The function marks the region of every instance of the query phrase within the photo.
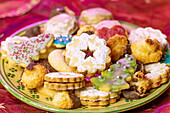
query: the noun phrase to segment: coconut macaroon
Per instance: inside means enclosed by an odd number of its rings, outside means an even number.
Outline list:
[[[136,30],[132,30],[130,34],[128,40],[129,38],[130,43],[133,44],[133,43],[141,38],[142,38],[157,39],[160,43],[164,50],[165,50],[168,43],[166,39],[167,37],[167,36],[163,34],[160,30],[151,28],[152,27],[147,27],[145,28],[137,28]]]
[[[66,35],[70,35],[74,33],[78,28],[77,20],[76,20],[75,16],[71,16],[71,15],[65,13],[61,13],[61,14],[55,16],[48,20],[44,27],[44,32],[47,33],[52,33],[55,35],[53,36]]]
[[[105,9],[101,8],[91,8],[86,10],[85,10],[81,12],[79,21],[80,23],[80,25],[85,25],[86,24],[91,25],[95,25],[104,20],[112,20],[113,18],[113,16],[111,12]]]

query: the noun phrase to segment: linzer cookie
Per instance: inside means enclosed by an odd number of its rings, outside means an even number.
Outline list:
[[[79,98],[80,96],[81,103],[82,105],[93,106],[99,106],[111,104],[115,103],[117,100],[118,99],[119,99],[121,93],[120,91],[112,93],[109,92],[99,91],[93,87],[87,87],[85,88],[80,90],[76,90],[75,93]]]
[[[39,37],[33,37],[28,40],[23,41],[19,44],[13,43],[15,42],[11,42],[8,44],[9,54],[9,59],[11,60],[11,64],[15,65],[19,65],[20,66],[25,67],[29,64],[34,60],[39,60],[39,53],[44,53],[46,52],[46,48],[50,47],[51,46],[54,39],[54,36],[50,33],[46,34],[42,34],[37,36]]]
[[[92,76],[97,73],[99,73],[105,69],[106,67],[106,65],[110,64],[111,60],[110,55],[109,57],[110,52],[110,48],[106,46],[106,42],[104,39],[100,39],[97,35],[89,35],[85,33],[84,33],[79,36],[74,36],[71,42],[66,45],[66,49],[64,54],[65,58],[65,60],[68,64],[69,66],[77,69],[77,73],[78,72],[85,74],[87,76]]]
[[[51,88],[49,89],[62,90],[70,90],[77,89],[81,88],[85,86],[84,77],[84,75],[75,73],[67,72],[52,72],[54,73],[50,73],[46,74],[44,80],[45,80],[44,83],[44,87]]]
[[[150,88],[155,88],[161,85],[162,84],[167,82],[169,78],[170,74],[170,68],[168,66],[167,67],[165,63],[158,63],[160,62],[152,64],[145,65],[145,70],[147,74],[146,75],[147,77],[150,81]]]

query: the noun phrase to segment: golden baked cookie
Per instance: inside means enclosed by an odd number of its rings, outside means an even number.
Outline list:
[[[112,20],[113,18],[113,16],[111,12],[105,9],[101,8],[92,8],[84,10],[83,10],[80,15],[80,20],[79,18],[80,25],[87,25],[85,24],[93,25],[97,24],[102,21],[105,20]]]
[[[40,65],[41,64],[36,65],[33,63],[29,65],[24,69],[24,70],[21,76],[20,84],[24,86],[29,89],[32,89],[37,88],[43,85],[44,81],[44,77],[46,73],[47,75],[48,71],[44,66]]]
[[[55,69],[60,72],[75,72],[75,69],[70,67],[69,66],[65,61],[63,54],[63,51],[65,51],[61,49],[57,49],[53,51],[49,54],[48,59],[49,62],[51,66]]]
[[[80,90],[76,90],[75,93],[79,98],[80,96],[81,104],[83,105],[92,106],[96,105],[94,106],[98,105],[96,106],[101,105],[99,106],[103,105],[106,105],[115,103],[117,99],[119,99],[121,92],[121,91],[116,92],[112,93],[109,92],[99,91],[96,89],[93,88],[95,87],[87,87],[85,88]]]
[[[104,39],[100,39],[97,35],[89,35],[85,33],[83,33],[79,36],[74,36],[71,42],[66,45],[66,49],[64,53],[65,59],[69,66],[77,69],[77,72],[82,73],[87,76],[92,76],[97,73],[99,73],[105,69],[107,64],[110,64],[111,60],[110,55],[109,57],[110,52],[110,48],[106,46],[106,42]]]
[[[131,89],[136,91],[140,93],[138,94],[142,94],[141,95],[145,93],[147,89],[148,91],[150,83],[150,82],[148,78],[144,75],[145,74],[140,71],[137,72],[132,76],[132,80],[129,82],[130,84]]]
[[[62,90],[72,90],[81,88],[85,86],[84,77],[84,75],[76,73],[66,72],[52,72],[54,73],[49,73],[45,75],[44,80],[45,80],[44,83],[44,87],[51,88],[49,89]]]
[[[111,60],[114,62],[118,60],[126,53],[127,53],[128,49],[127,51],[128,47],[127,49],[128,45],[128,41],[127,37],[126,37],[122,35],[117,35],[116,33],[116,35],[110,38],[109,39],[107,42],[108,47],[110,47],[111,51],[110,57],[111,55]]]
[[[136,41],[133,44],[132,42],[131,49],[132,53],[135,57],[138,60],[144,64],[150,63],[157,62],[161,59],[162,55],[163,55],[162,48],[158,40],[156,39],[144,38],[140,38],[140,39]]]
[[[33,61],[35,60],[39,60],[40,56],[39,57],[40,53],[46,53],[47,48],[48,48],[52,45],[54,38],[53,34],[49,33],[47,34],[41,34],[36,37],[29,38],[29,40],[22,41],[20,44],[17,44],[13,42],[10,42],[8,45],[9,53],[8,58],[10,62],[10,64],[14,65],[18,65],[24,67],[25,67]]]
[[[52,89],[47,88],[43,86],[36,88],[38,92],[44,95],[51,97],[53,97],[58,93],[62,92],[63,91],[59,91]]]
[[[55,16],[48,20],[44,27],[44,32],[47,33],[52,33],[55,35],[53,36],[58,36],[59,34],[64,35],[70,35],[75,32],[78,28],[77,20],[76,20],[75,16],[71,16],[71,15],[65,13],[61,13],[61,14]]]
[[[156,63],[145,65],[145,70],[147,74],[146,75],[147,77],[150,81],[150,88],[154,88],[158,87],[162,84],[167,82],[170,76],[170,67],[166,66],[166,64],[164,63],[158,63],[160,62]]]
[[[52,46],[47,48],[46,47],[46,52],[44,53],[40,53],[39,56],[40,59],[48,59],[49,54],[54,50],[56,50],[56,47]]]
[[[133,44],[133,43],[141,38],[148,38],[154,40],[152,39],[157,39],[160,43],[163,49],[165,50],[167,47],[166,47],[168,43],[166,39],[167,37],[167,36],[163,34],[160,30],[151,28],[152,27],[148,27],[144,28],[137,28],[136,30],[132,30],[128,38],[131,44]]]
[[[80,104],[80,100],[75,94],[71,94],[71,93],[67,91],[62,91],[64,92],[60,92],[55,95],[53,101],[54,106],[58,108],[64,109],[68,109],[77,108],[81,106]]]
[[[78,31],[77,32],[78,37],[79,36],[83,33],[86,33],[90,35],[93,34],[95,34],[96,30],[96,28],[90,25],[83,25],[83,27],[82,25]]]

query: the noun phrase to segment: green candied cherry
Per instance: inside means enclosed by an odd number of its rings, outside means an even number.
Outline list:
[[[123,58],[116,62],[115,64],[111,65],[109,69],[102,72],[101,75],[102,76],[91,78],[90,80],[94,85],[96,88],[97,89],[101,91],[111,92],[115,92],[120,91],[123,89],[128,89],[130,87],[128,83],[126,82],[131,80],[131,76],[133,75],[136,70],[137,66],[136,61],[133,55],[129,55],[127,54],[126,53],[125,58]]]

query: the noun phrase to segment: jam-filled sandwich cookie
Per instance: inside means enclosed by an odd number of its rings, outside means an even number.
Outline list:
[[[44,87],[51,88],[49,89],[62,90],[72,90],[81,88],[85,86],[84,77],[84,75],[75,73],[63,72],[52,72],[54,73],[50,73],[46,74],[44,80],[45,80],[44,83]]]
[[[81,12],[79,20],[80,25],[84,25],[88,24],[89,25],[93,25],[97,24],[102,21],[105,20],[112,20],[113,18],[113,16],[111,12],[105,9],[101,8],[89,8],[91,9],[84,10]]]
[[[61,36],[63,35],[60,35],[56,36],[54,41],[53,42],[53,46],[55,46],[57,48],[64,48],[66,45],[67,44],[72,40],[72,36],[71,35],[69,36],[63,36],[65,35]]]
[[[41,34],[36,37],[33,37],[28,40],[25,40],[18,44],[14,43],[15,42],[10,42],[8,45],[9,53],[9,57],[10,63],[14,65],[18,65],[24,67],[25,67],[33,61],[35,60],[39,60],[39,53],[46,53],[46,48],[50,47],[52,45],[54,38],[54,36],[50,33],[46,34]]]
[[[166,41],[167,36],[163,34],[160,30],[151,28],[152,27],[147,27],[145,28],[137,28],[136,30],[132,30],[128,38],[131,44],[133,44],[133,43],[141,38],[142,38],[157,39],[160,43],[164,50],[167,48],[167,43],[168,45],[167,39]]]
[[[23,72],[21,76],[20,84],[24,86],[29,89],[32,89],[37,88],[43,85],[44,81],[44,77],[46,73],[47,74],[48,73],[48,69],[46,69],[43,65],[32,63],[28,65],[23,71]]]
[[[78,26],[77,21],[75,17],[67,14],[66,13],[62,13],[60,14],[55,16],[48,20],[44,27],[44,32],[47,33],[52,33],[55,35],[53,36],[58,36],[59,34],[64,35],[70,35],[74,33],[78,28]]]
[[[8,44],[10,43],[14,43],[18,44],[25,40],[29,40],[29,38],[24,36],[23,37],[17,36],[13,36],[15,37],[7,37],[6,40],[1,42],[1,51],[0,51],[2,54],[2,58],[6,59],[9,54]]]
[[[170,76],[170,67],[166,66],[166,64],[164,63],[158,63],[160,62],[156,63],[145,65],[145,70],[147,74],[146,75],[147,77],[150,81],[150,88],[155,88],[161,85],[162,84],[167,82]]]
[[[83,33],[79,36],[75,36],[73,37],[71,42],[66,45],[66,49],[64,53],[65,59],[69,66],[74,68],[77,69],[77,72],[85,74],[87,76],[93,76],[94,74],[99,73],[105,69],[108,64],[110,64],[111,60],[110,55],[109,57],[110,52],[110,48],[106,46],[106,42],[104,39],[100,39],[97,35],[89,35],[85,33]]]
[[[87,87],[85,88],[80,90],[76,90],[75,93],[79,98],[80,96],[80,100],[82,105],[91,106],[99,106],[111,104],[114,104],[117,100],[118,99],[120,98],[121,91],[115,92],[113,93],[101,91],[98,90],[93,87]]]

